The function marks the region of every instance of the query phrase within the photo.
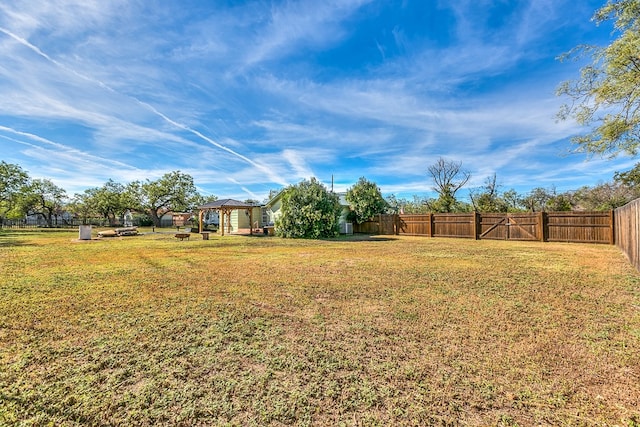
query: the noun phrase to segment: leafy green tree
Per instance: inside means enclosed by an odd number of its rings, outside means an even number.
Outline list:
[[[525,196],[522,200],[523,205],[531,212],[549,211],[571,211],[573,207],[571,196],[566,193],[562,193],[558,194],[555,188],[546,189],[541,187],[534,188],[527,196]]]
[[[523,201],[523,197],[517,193],[516,189],[511,189],[506,191],[502,194],[502,198],[504,202],[507,206],[507,212],[519,212],[524,210]]]
[[[446,196],[444,197],[440,197],[436,199],[432,198],[425,199],[426,212],[441,213],[456,213],[473,212],[473,207],[472,205],[458,200],[458,199]]]
[[[147,213],[153,221],[154,226],[160,227],[160,217],[169,212],[186,212],[192,210],[200,199],[192,177],[179,171],[175,171],[166,174],[157,180],[153,181],[148,180],[142,183],[138,181],[134,181],[127,186],[128,195],[138,201],[138,209]]]
[[[218,196],[212,195],[205,196],[198,193],[194,197],[192,203],[195,207],[204,205],[205,204],[218,200]]]
[[[640,146],[640,0],[611,0],[596,12],[593,19],[598,24],[608,21],[613,21],[615,30],[619,33],[619,37],[606,47],[590,46],[580,46],[560,59],[590,56],[592,62],[581,69],[580,79],[562,83],[557,91],[558,95],[567,96],[571,99],[570,103],[563,106],[558,114],[561,119],[574,118],[580,125],[592,126],[588,133],[572,138],[578,146],[578,150],[590,153],[614,155],[622,151],[636,156]]]
[[[527,210],[531,212],[536,212],[545,211],[546,205],[552,196],[546,188],[538,187],[533,189],[524,197],[522,201]]]
[[[483,187],[477,191],[470,191],[471,200],[475,211],[480,212],[506,212],[510,209],[508,203],[504,200],[499,192],[499,186],[497,183],[497,176],[494,172],[493,176],[487,178]]]
[[[474,210],[478,212],[500,212],[504,213],[511,212],[520,212],[524,210],[524,198],[513,189],[508,190],[500,193],[495,172],[492,176],[487,178],[483,187],[474,191],[470,191],[470,196]],[[534,202],[534,207],[538,206]]]
[[[394,213],[407,214],[421,214],[428,213],[429,209],[427,203],[427,199],[414,195],[411,200],[404,198],[398,198],[394,195],[392,195],[387,197],[386,201],[389,207],[390,206]]]
[[[615,172],[613,178],[615,182],[631,188],[636,188],[640,189],[640,162],[631,169],[627,171],[623,172]]]
[[[606,211],[622,206],[640,196],[640,188],[626,185],[625,183],[615,180],[612,182],[607,182],[599,184],[593,187],[586,186],[572,192],[571,196],[573,206],[578,209],[585,210]]]
[[[60,187],[56,186],[53,182],[47,179],[34,179],[24,187],[24,192],[17,199],[18,209],[26,215],[40,215],[46,222],[48,227],[52,227],[55,218],[62,213],[62,209],[66,198],[66,191]]]
[[[463,208],[456,198],[456,194],[469,180],[471,176],[470,173],[462,169],[462,163],[445,159],[441,157],[432,165],[428,167],[428,171],[433,181],[434,185],[433,189],[437,192],[439,196],[437,200],[431,200],[427,202],[431,210],[438,212],[451,212],[458,211]]]
[[[545,208],[546,211],[554,212],[567,211],[571,211],[573,208],[571,195],[567,193],[560,193],[552,196],[547,202]]]
[[[412,200],[407,203],[404,208],[405,213],[410,214],[424,214],[430,212],[429,203],[429,199],[425,197],[421,197],[414,194]]]
[[[387,206],[387,212],[390,213],[399,213],[400,210],[402,205],[401,204],[403,199],[398,199],[395,194],[391,194],[385,198],[385,202]]]
[[[285,189],[282,197],[281,214],[276,218],[275,227],[277,235],[288,238],[319,238],[332,237],[338,235],[338,221],[341,209],[338,196],[327,190],[315,177],[308,180],[303,180],[299,184],[290,186]]]
[[[66,209],[71,212],[81,220],[83,224],[89,224],[90,220],[98,216],[90,204],[86,190],[82,194],[75,193],[71,201],[66,205]]]
[[[134,193],[130,192],[126,186],[109,179],[102,187],[98,187],[85,190],[84,195],[80,199],[83,203],[83,211],[92,212],[105,219],[112,226],[116,224],[118,219],[123,217],[124,213],[129,209],[132,209],[139,204]]]
[[[379,188],[376,184],[363,177],[361,177],[355,185],[347,190],[346,195],[346,199],[350,206],[351,211],[350,216],[356,223],[360,224],[371,219],[376,215],[383,213],[387,210],[388,205],[383,197]]]
[[[29,175],[20,166],[13,164],[6,163],[5,161],[0,161],[0,227],[2,224],[2,219],[10,213],[15,207],[15,203],[17,198],[29,181]]]

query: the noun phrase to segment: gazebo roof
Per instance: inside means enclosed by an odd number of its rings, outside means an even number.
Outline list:
[[[235,208],[240,209],[244,209],[254,207],[255,205],[248,203],[232,199],[220,199],[206,204],[198,207],[198,209],[219,209],[226,208],[231,209]]]

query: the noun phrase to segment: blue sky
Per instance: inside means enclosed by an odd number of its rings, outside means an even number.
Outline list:
[[[571,121],[557,122],[556,113],[564,100],[554,95],[561,81],[578,77],[581,63],[557,61],[559,55],[582,43],[607,45],[613,36],[610,25],[596,26],[590,17],[605,1],[579,0],[454,0],[199,1],[191,0],[57,0],[3,0],[0,11],[0,160],[21,165],[33,178],[48,178],[72,195],[112,180],[123,183],[156,178],[176,169],[191,175],[202,194],[228,198],[263,200],[271,191],[313,176],[342,192],[363,176],[377,183],[385,196],[433,196],[427,168],[440,157],[460,162],[473,176],[467,188],[478,187],[495,172],[502,190],[513,188],[524,194],[535,187],[569,190],[610,180],[614,172],[630,168],[636,160],[622,156],[612,160],[572,153],[569,137],[584,130]]]

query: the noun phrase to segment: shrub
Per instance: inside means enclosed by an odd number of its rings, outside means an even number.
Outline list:
[[[338,235],[338,222],[340,211],[339,199],[337,195],[329,191],[315,178],[308,180],[303,180],[299,184],[290,186],[283,191],[281,214],[276,220],[276,234],[281,237],[292,238],[318,238],[333,237]]]

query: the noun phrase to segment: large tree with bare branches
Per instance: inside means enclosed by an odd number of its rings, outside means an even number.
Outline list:
[[[469,180],[471,176],[469,172],[462,169],[462,162],[457,162],[440,157],[434,164],[428,167],[428,172],[431,176],[434,184],[433,190],[437,192],[439,196],[437,200],[428,203],[431,210],[441,212],[452,212],[457,203],[456,194]]]

